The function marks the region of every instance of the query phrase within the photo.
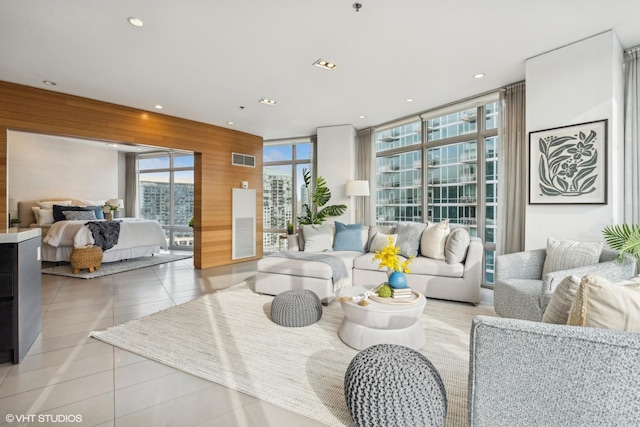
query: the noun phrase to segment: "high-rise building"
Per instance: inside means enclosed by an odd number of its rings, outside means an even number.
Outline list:
[[[277,250],[279,242],[278,239],[281,233],[273,232],[269,232],[266,230],[282,230],[286,228],[288,222],[293,222],[292,202],[293,200],[293,180],[291,170],[284,170],[265,168],[263,174],[263,224],[265,231],[263,234],[263,247],[267,250]]]

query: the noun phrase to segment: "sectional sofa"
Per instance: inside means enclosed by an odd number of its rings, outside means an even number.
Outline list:
[[[467,227],[451,224],[400,223],[392,227],[348,225],[337,222],[318,226],[302,226],[297,235],[288,237],[288,251],[322,254],[337,258],[345,265],[348,278],[335,285],[333,278],[333,269],[327,264],[311,259],[299,259],[282,254],[268,255],[258,261],[255,286],[256,292],[275,295],[290,289],[307,289],[316,293],[325,304],[335,298],[338,287],[346,285],[377,285],[387,280],[387,270],[378,268],[378,262],[373,260],[375,250],[387,244],[388,236],[396,236],[396,244],[402,248],[401,253],[416,251],[407,276],[408,286],[429,298],[433,298],[465,302],[476,304],[480,303],[480,292],[483,270],[483,245],[480,239],[470,237]],[[346,230],[350,236],[349,242],[345,243]]]

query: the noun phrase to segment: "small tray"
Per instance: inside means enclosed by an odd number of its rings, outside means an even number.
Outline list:
[[[412,290],[412,297],[410,298],[395,299],[391,297],[386,298],[382,298],[376,295],[369,296],[370,299],[376,302],[386,304],[405,304],[410,303],[416,301],[419,297],[418,292]]]

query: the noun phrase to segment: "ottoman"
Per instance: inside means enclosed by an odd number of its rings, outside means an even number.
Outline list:
[[[344,389],[346,404],[352,418],[357,426],[444,426],[447,410],[446,392],[441,377],[433,365],[424,355],[407,347],[393,344],[380,344],[369,347],[358,353],[350,363],[345,374]]]
[[[319,298],[314,292],[307,290],[289,290],[276,295],[271,306],[271,317],[274,322],[282,326],[293,327],[299,327],[311,325],[321,319],[322,313],[322,305]]]
[[[70,256],[70,263],[72,268],[73,274],[77,274],[80,270],[85,268],[89,269],[89,273],[100,269],[103,258],[103,251],[98,245],[85,248],[77,248],[73,250]]]

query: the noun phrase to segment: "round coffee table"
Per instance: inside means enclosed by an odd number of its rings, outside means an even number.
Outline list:
[[[410,302],[402,302],[380,303],[369,299],[367,307],[350,301],[340,303],[345,316],[339,330],[339,336],[344,343],[358,350],[362,350],[373,345],[382,344],[393,344],[402,345],[417,350],[424,346],[426,341],[424,332],[419,321],[421,315],[426,304],[426,298],[421,294],[414,291],[417,295],[416,299]],[[339,296],[349,297],[361,295],[368,289],[362,286],[354,286],[341,289]]]

